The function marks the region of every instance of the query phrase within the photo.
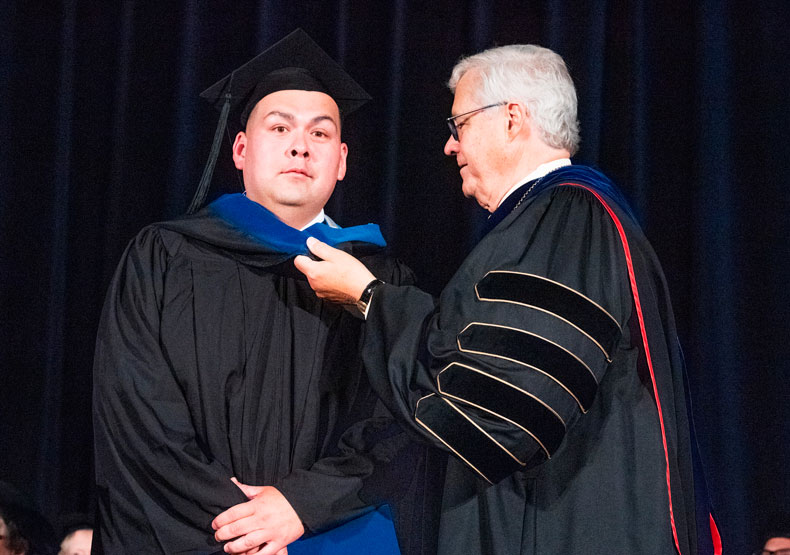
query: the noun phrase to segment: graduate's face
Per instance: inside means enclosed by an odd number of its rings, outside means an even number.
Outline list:
[[[318,214],[330,197],[337,181],[344,177],[346,169],[347,146],[341,142],[339,110],[335,101],[326,94],[314,91],[284,90],[269,94],[259,101],[248,119],[246,130],[237,135],[233,149],[233,156],[236,167],[242,171],[248,197],[264,206],[291,227],[302,227]]]
[[[444,153],[449,156],[455,156],[463,182],[462,191],[466,197],[474,197],[483,208],[493,211],[501,195],[502,181],[502,168],[505,163],[503,142],[506,138],[504,120],[500,108],[495,107],[459,118],[456,122],[459,138],[457,142],[451,135],[444,147]],[[470,70],[459,81],[456,88],[452,110],[452,115],[462,114],[483,107],[476,96],[478,80],[475,72]]]

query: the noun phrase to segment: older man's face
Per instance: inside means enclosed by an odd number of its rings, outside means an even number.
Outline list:
[[[502,147],[506,137],[505,120],[502,116],[501,107],[495,107],[459,118],[456,122],[459,138],[457,142],[451,135],[444,148],[445,155],[456,157],[463,183],[462,190],[466,197],[474,197],[483,208],[493,212],[501,195],[511,184],[503,182],[505,160]],[[452,110],[452,115],[462,114],[482,107],[475,95],[478,79],[475,72],[469,70],[460,80],[457,85]]]

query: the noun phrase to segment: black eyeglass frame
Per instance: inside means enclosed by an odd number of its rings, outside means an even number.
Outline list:
[[[458,118],[469,115],[494,107],[506,105],[509,102],[505,101],[500,102],[481,107],[458,115],[449,117],[446,119],[451,135],[455,141],[459,141],[458,128],[455,121]]]

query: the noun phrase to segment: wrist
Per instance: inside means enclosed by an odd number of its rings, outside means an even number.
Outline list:
[[[366,320],[369,309],[373,293],[379,286],[385,283],[379,279],[374,279],[368,283],[356,303],[356,307]]]

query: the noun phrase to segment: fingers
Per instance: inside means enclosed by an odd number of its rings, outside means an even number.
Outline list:
[[[220,528],[240,519],[251,516],[255,513],[255,506],[250,502],[246,502],[234,506],[219,514],[212,522],[212,528],[215,530],[219,530]]]
[[[294,264],[297,269],[304,274],[310,272],[313,264],[318,264],[318,262],[311,259],[307,256],[303,255],[299,255],[294,258]]]
[[[279,490],[270,486],[246,486],[259,489],[259,493],[251,501],[235,506],[218,516],[212,524],[221,524],[215,528],[215,538],[219,541],[228,541],[224,548],[226,553],[272,555],[287,555],[287,551],[281,552],[287,544],[299,538],[304,532],[304,527],[298,515],[288,501]],[[245,485],[234,480],[240,487]]]
[[[306,278],[318,297],[333,302],[344,304],[354,304],[366,287],[375,277],[364,264],[346,252],[334,248],[311,237],[307,239],[307,244],[311,251],[323,260],[317,261],[312,260],[304,256],[297,256],[294,261],[296,268],[305,274]]]
[[[215,538],[219,541],[229,540],[235,538],[240,537],[253,531],[257,528],[261,528],[261,523],[254,515],[239,519],[220,527],[215,533]]]
[[[280,544],[267,543],[271,536],[270,532],[263,530],[255,530],[225,544],[224,549],[225,553],[243,554],[247,552],[266,554],[270,547],[279,549],[283,546]],[[276,551],[268,551],[271,553],[276,553]]]
[[[346,260],[353,260],[352,256],[344,251],[331,246],[313,237],[307,237],[306,244],[311,253],[315,255],[323,261],[333,261],[342,262]]]
[[[244,551],[240,551],[238,546],[240,544],[236,542],[231,542],[225,546],[223,548],[226,553],[234,553],[242,555],[288,555],[288,551],[287,547],[281,547],[281,543],[274,541],[268,541]],[[263,531],[259,531],[262,533],[256,537],[252,537],[248,540],[241,541],[241,546],[248,541],[251,542],[257,541],[259,537],[264,536]]]
[[[251,499],[258,495],[264,486],[255,486],[244,484],[238,481],[235,477],[231,477],[231,481],[250,499]]]
[[[287,548],[280,543],[275,543],[271,542],[263,546],[260,552],[260,555],[287,555]]]
[[[295,257],[294,262],[297,269],[306,274],[315,270],[316,266],[319,262],[334,260],[340,253],[340,256],[344,255],[345,253],[326,244],[313,237],[309,237],[306,241],[307,246],[311,253],[317,256],[321,260],[315,260],[305,255],[299,255]]]
[[[314,237],[308,237],[306,244],[308,248],[312,253],[325,260],[327,259],[326,256],[332,256],[334,252],[338,250],[322,242]]]

